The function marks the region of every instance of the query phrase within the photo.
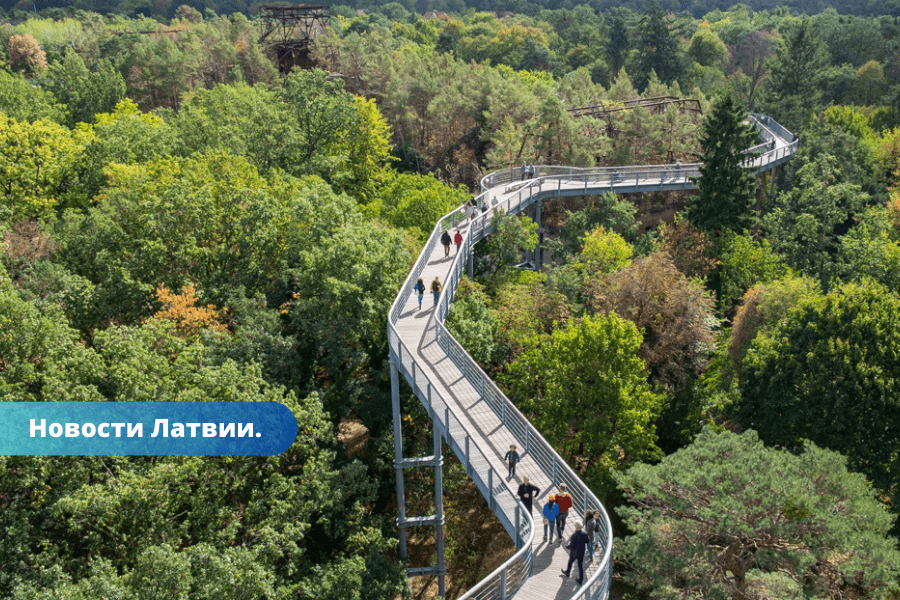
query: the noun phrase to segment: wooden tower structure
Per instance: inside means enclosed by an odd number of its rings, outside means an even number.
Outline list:
[[[308,69],[314,66],[309,54],[310,47],[314,39],[324,31],[325,25],[330,14],[326,6],[317,5],[263,4],[259,6],[261,21],[261,35],[258,42],[266,46],[275,59],[282,73],[286,73],[293,67]]]

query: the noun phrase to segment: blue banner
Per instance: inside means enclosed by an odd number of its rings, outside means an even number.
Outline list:
[[[297,424],[293,413],[284,405],[273,402],[0,402],[0,455],[275,455],[284,452],[292,445],[297,433]]]

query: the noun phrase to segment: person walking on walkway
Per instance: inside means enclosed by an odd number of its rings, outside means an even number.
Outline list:
[[[519,454],[516,451],[516,445],[510,445],[509,450],[505,455],[504,458],[508,463],[508,477],[512,478],[515,474],[515,465],[519,462],[520,458]]]
[[[566,577],[570,577],[572,564],[577,561],[579,572],[579,578],[577,582],[580,587],[583,583],[584,577],[584,567],[583,562],[585,551],[588,541],[588,536],[582,530],[582,523],[578,522],[575,525],[576,531],[571,537],[567,547],[570,551],[569,561],[566,569],[561,569],[561,571]]]
[[[445,257],[449,256],[449,252],[451,243],[451,237],[448,230],[445,230],[442,234],[440,239],[441,243],[444,247],[445,251]]]
[[[556,494],[556,501],[559,506],[559,515],[556,520],[556,525],[560,543],[561,543],[565,527],[565,523],[568,515],[568,511],[573,507],[573,500],[571,496],[567,491],[566,484],[562,482],[559,486],[559,493]]]
[[[585,513],[584,521],[585,523],[585,531],[589,541],[586,548],[588,556],[587,562],[593,562],[593,557],[594,535],[597,525],[594,511],[588,509]]]
[[[454,238],[454,242],[456,246],[457,255],[460,249],[461,245],[463,241],[463,237],[459,229],[457,229]]]
[[[434,305],[437,306],[441,291],[442,291],[442,286],[439,280],[439,277],[435,277],[435,278],[431,284],[431,290],[433,294],[434,301]]]
[[[414,285],[414,289],[417,293],[418,297],[418,308],[421,309],[423,298],[426,288],[422,278],[418,278],[418,282]]]
[[[540,489],[529,483],[529,479],[526,475],[523,479],[523,483],[519,487],[517,493],[522,502],[530,514],[532,514],[533,499],[540,493]]]
[[[555,496],[551,494],[548,497],[548,502],[543,506],[542,513],[544,518],[543,541],[547,541],[548,529],[549,527],[549,543],[553,542],[554,531],[555,527],[555,520],[559,512],[559,508],[555,501]]]

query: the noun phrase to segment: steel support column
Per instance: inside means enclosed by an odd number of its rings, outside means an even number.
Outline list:
[[[535,204],[535,220],[537,224],[538,241],[534,251],[534,259],[535,271],[540,272],[542,267],[541,262],[542,257],[541,254],[541,235],[540,231],[541,225],[541,199],[539,198]]]
[[[439,594],[442,598],[446,597],[445,588],[445,578],[446,570],[444,556],[444,522],[443,509],[442,456],[442,445],[439,420],[433,419],[434,439],[435,481],[435,506],[437,557],[437,563]]]
[[[437,575],[440,596],[445,597],[445,577],[446,573],[444,543],[443,486],[442,467],[443,463],[442,452],[441,423],[432,410],[433,426],[433,456],[410,458],[403,458],[399,384],[399,373],[396,359],[392,356],[390,362],[390,372],[394,434],[395,468],[398,512],[399,552],[402,559],[407,559],[407,528],[413,526],[436,526],[437,558],[437,566],[408,569],[407,576]],[[417,517],[407,517],[405,503],[404,469],[415,467],[435,467],[435,514],[431,516]]]
[[[402,451],[402,437],[398,370],[393,357],[390,361],[390,375],[394,434],[395,466],[395,472],[398,512],[399,544],[399,554],[402,559],[407,559],[406,521],[403,456]]]

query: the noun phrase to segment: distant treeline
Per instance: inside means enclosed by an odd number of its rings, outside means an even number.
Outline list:
[[[716,10],[726,11],[737,5],[743,5],[754,11],[782,9],[792,14],[814,15],[831,8],[843,15],[866,16],[900,16],[900,0],[751,0],[741,3],[724,0],[583,0],[358,0],[319,0],[298,3],[347,7],[371,11],[386,6],[401,6],[412,12],[422,14],[429,10],[460,12],[470,9],[481,11],[506,11],[534,16],[538,11],[548,9],[572,9],[586,4],[599,13],[622,8],[637,12],[646,12],[658,3],[667,12],[688,13],[696,19]],[[144,16],[166,21],[174,19],[177,8],[184,4],[204,13],[211,11],[221,16],[237,12],[250,16],[258,14],[258,5],[266,3],[255,0],[5,0],[0,0],[0,8],[14,19],[21,12],[51,16],[81,10],[108,14],[112,13],[130,16]]]

